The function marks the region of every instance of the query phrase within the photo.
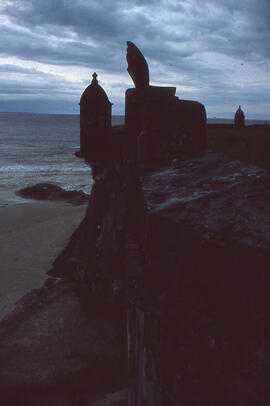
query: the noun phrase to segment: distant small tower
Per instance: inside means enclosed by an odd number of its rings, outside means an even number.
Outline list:
[[[234,120],[234,124],[235,128],[240,129],[245,127],[245,116],[242,110],[240,104],[236,112],[235,113]]]
[[[98,83],[97,77],[98,75],[94,72],[92,76],[93,78],[91,83],[84,91],[81,97],[79,105],[80,105],[80,151],[83,156],[89,152],[91,136],[105,135],[109,134],[111,127],[111,116],[112,104],[109,100],[107,95],[103,89]]]

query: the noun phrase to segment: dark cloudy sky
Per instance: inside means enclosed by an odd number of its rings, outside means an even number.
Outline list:
[[[94,0],[0,0],[0,111],[22,111],[68,113],[77,113],[81,93],[90,82],[92,73],[96,71],[101,84],[114,104],[112,114],[124,114],[124,89],[134,86],[126,70],[126,40],[133,41],[141,50],[148,61],[151,84],[163,86],[176,86],[178,98],[197,100],[205,105],[209,117],[231,117],[240,103],[248,118],[270,119],[270,0]]]

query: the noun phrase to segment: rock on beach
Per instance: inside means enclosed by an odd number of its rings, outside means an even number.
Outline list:
[[[59,201],[63,201],[69,203],[73,205],[79,205],[83,204],[87,202],[90,197],[82,191],[67,191],[58,186],[54,184],[48,183],[40,183],[35,185],[24,188],[16,192],[17,195],[26,198],[40,200]]]

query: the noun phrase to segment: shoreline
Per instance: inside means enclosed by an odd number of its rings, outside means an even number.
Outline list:
[[[47,273],[56,257],[63,251],[69,240],[69,239],[84,217],[87,205],[75,206],[62,202],[35,201],[31,200],[16,204],[11,204],[0,207],[0,222],[2,231],[0,237],[1,277],[0,300],[0,321],[15,309],[17,302],[33,290],[41,288],[48,277]]]
[[[4,234],[0,235],[0,255],[7,269],[9,264],[13,274],[8,273],[11,278],[15,273],[18,278],[21,272],[26,270],[25,286],[18,292],[16,301],[13,293],[13,308],[4,316],[0,313],[0,362],[2,366],[0,373],[0,384],[1,400],[8,406],[16,403],[18,396],[25,405],[45,404],[70,406],[82,404],[107,404],[108,400],[127,402],[127,380],[125,342],[124,316],[118,306],[108,308],[105,313],[100,308],[100,301],[92,297],[87,307],[82,297],[82,293],[74,282],[63,278],[48,277],[47,273],[54,261],[68,245],[71,237],[85,216],[87,205],[75,206],[64,202],[39,201],[32,203],[14,205],[0,210],[0,221],[4,226]],[[16,249],[16,255],[22,254],[16,262],[21,264],[21,269],[17,268],[12,256],[1,254],[8,246],[11,252]],[[0,295],[0,311],[3,299]]]

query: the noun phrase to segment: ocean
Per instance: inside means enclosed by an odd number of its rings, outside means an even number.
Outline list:
[[[23,113],[0,113],[0,205],[5,205],[15,203],[21,203],[25,200],[15,195],[15,191],[27,186],[34,185],[40,182],[48,182],[56,184],[67,190],[80,189],[90,194],[91,184],[91,174],[90,167],[85,164],[83,160],[76,157],[73,153],[79,149],[79,117],[74,115],[25,114]]]
[[[21,188],[43,182],[48,182],[58,185],[67,190],[81,190],[90,194],[92,184],[91,169],[83,160],[76,157],[73,153],[79,149],[79,136],[80,128],[78,115],[67,115],[16,113],[0,113],[0,206],[26,202],[23,198],[16,196],[15,192]],[[124,123],[124,116],[112,116],[112,125],[119,125]],[[216,119],[209,119],[208,123],[232,123],[232,120]],[[246,124],[263,124],[263,121],[251,121]]]
[[[78,158],[74,155],[75,151],[79,149],[79,140],[80,128],[78,115],[29,114],[27,113],[0,113],[0,206],[5,206],[11,204],[28,202],[14,193],[21,188],[43,182],[49,182],[60,186],[66,190],[82,190],[89,194],[91,190],[92,183],[91,170],[89,166],[85,163],[83,159]],[[121,124],[123,119],[116,116],[113,120],[113,125]]]

